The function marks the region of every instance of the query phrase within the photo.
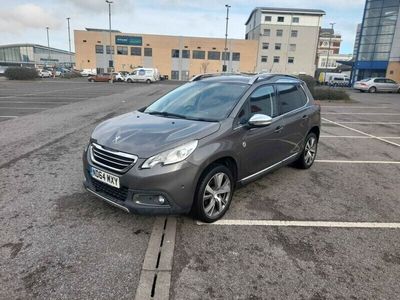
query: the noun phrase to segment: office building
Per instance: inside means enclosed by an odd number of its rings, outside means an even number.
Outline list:
[[[75,54],[72,52],[40,45],[36,44],[10,44],[0,46],[0,66],[25,66],[29,67],[52,66],[64,66],[68,67],[73,65],[75,60]]]
[[[169,79],[188,80],[194,75],[204,73],[222,72],[222,66],[226,63],[228,72],[254,72],[257,52],[257,41],[249,41],[238,39],[228,39],[226,58],[224,54],[225,38],[213,38],[178,36],[126,33],[114,30],[111,34],[111,52],[110,48],[110,36],[108,30],[86,28],[86,30],[75,30],[74,34],[76,54],[76,68],[81,69],[96,69],[98,73],[110,71],[111,67],[118,71],[131,71],[137,67],[149,67],[159,69],[161,75],[168,75]]]
[[[399,20],[400,0],[367,0],[365,6],[360,32],[360,40],[355,59],[352,75],[352,82],[370,77],[387,77],[400,82],[400,24]]]
[[[323,10],[305,9],[275,8],[269,7],[257,7],[251,13],[246,23],[246,40],[253,40],[258,42],[258,50],[256,68],[258,72],[264,72],[295,74],[306,74],[314,76],[316,68],[316,61],[320,28],[322,22],[322,18],[325,13]]]

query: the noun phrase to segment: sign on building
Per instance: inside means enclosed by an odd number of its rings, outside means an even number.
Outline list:
[[[118,45],[128,45],[141,46],[142,44],[142,37],[138,36],[123,36],[117,35],[115,38],[115,43]]]

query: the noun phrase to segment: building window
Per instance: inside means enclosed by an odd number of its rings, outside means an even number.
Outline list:
[[[263,35],[266,36],[270,36],[271,32],[271,30],[269,29],[264,29],[263,31]]]
[[[117,46],[117,54],[120,55],[128,55],[128,47],[126,46]]]
[[[190,57],[190,50],[182,50],[182,58],[184,58],[189,59]]]
[[[144,48],[144,56],[148,57],[152,57],[152,48]]]
[[[271,16],[265,16],[264,19],[265,22],[271,22],[272,18]]]
[[[232,55],[232,61],[240,61],[240,53],[236,52],[233,52]]]
[[[191,58],[196,59],[205,59],[205,51],[193,50],[193,57]]]
[[[130,54],[133,56],[140,56],[142,55],[142,51],[141,47],[131,47],[130,51],[132,52]]]
[[[298,35],[298,30],[292,30],[291,33],[291,37],[297,37]]]
[[[283,30],[279,29],[276,31],[276,36],[278,37],[282,37],[283,35]]]
[[[292,23],[299,23],[299,17],[292,17]]]
[[[179,71],[176,71],[172,70],[171,73],[171,79],[175,80],[179,80]]]
[[[172,49],[171,52],[171,57],[174,58],[179,58],[179,49]]]
[[[103,45],[95,45],[95,52],[98,54],[102,54],[104,53],[104,49]]]
[[[288,62],[289,64],[293,64],[294,62],[294,57],[288,57]]]
[[[281,50],[281,43],[276,43],[275,46],[275,50]]]
[[[291,52],[296,51],[296,44],[290,44],[289,47],[289,51],[293,51]]]
[[[229,61],[230,59],[230,53],[228,52],[222,52],[222,56],[221,60]]]
[[[262,43],[262,49],[266,49],[265,50],[269,49],[269,43]]]
[[[275,63],[279,63],[280,59],[280,57],[278,56],[274,56],[273,62]]]
[[[208,59],[211,60],[220,60],[220,52],[218,51],[208,51]]]
[[[106,48],[106,53],[109,54],[110,54],[110,46],[107,45]],[[114,53],[114,46],[111,46],[112,52],[113,55]]]
[[[278,16],[277,21],[278,22],[284,22],[284,17],[280,16]]]
[[[261,56],[261,62],[266,63],[268,59],[268,56]]]

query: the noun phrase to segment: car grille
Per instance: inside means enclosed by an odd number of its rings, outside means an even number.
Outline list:
[[[121,201],[125,201],[128,195],[128,188],[126,187],[121,186],[119,189],[108,185],[99,181],[95,179],[91,178],[91,181],[93,186],[97,192],[101,192]]]
[[[134,155],[117,151],[106,149],[102,146],[95,143],[92,143],[90,147],[90,156],[93,163],[108,170],[116,172],[121,174],[127,171],[131,167],[135,164],[138,158]]]

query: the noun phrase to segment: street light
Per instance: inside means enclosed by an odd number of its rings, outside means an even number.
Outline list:
[[[328,52],[327,57],[325,70],[324,77],[324,85],[326,81],[326,75],[328,68],[329,58],[331,46],[331,43],[332,37],[334,33],[334,25],[337,23],[332,23],[334,22],[330,23],[332,31],[332,33],[330,35],[329,41]]]
[[[50,61],[51,57],[50,49],[49,34],[49,27],[46,27],[47,34],[47,38],[48,52],[48,62]]]
[[[225,39],[224,56],[224,61],[222,71],[225,72],[227,71],[226,59],[227,53],[227,45],[228,29],[229,11],[230,5],[226,4],[225,6],[227,10],[226,19],[226,26]]]
[[[108,4],[109,10],[109,40],[110,56],[109,67],[112,68],[114,67],[113,61],[112,48],[112,42],[111,25],[111,4],[114,2],[110,0],[106,0],[104,1]],[[112,80],[109,81],[112,82]],[[112,72],[112,69],[111,70]]]
[[[67,19],[68,27],[68,33],[69,49],[69,57],[70,67],[72,67],[71,49],[71,45],[70,30],[70,17],[65,18]]]

